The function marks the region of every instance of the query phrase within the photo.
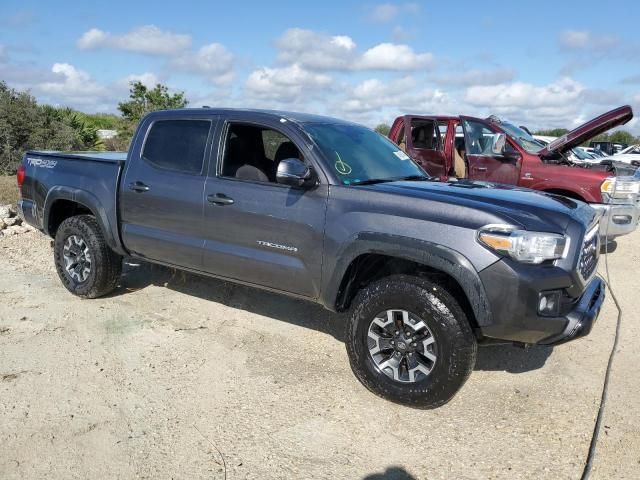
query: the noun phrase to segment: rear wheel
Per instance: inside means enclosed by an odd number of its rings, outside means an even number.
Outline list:
[[[57,272],[63,284],[71,293],[84,298],[96,298],[107,294],[114,290],[120,277],[122,265],[122,257],[113,252],[106,243],[104,236],[99,225],[94,217],[90,215],[79,215],[64,220],[57,230],[54,243],[54,258]]]
[[[347,348],[352,369],[357,377],[369,390],[391,401],[419,408],[435,408],[448,402],[462,386],[473,369],[475,363],[477,344],[465,314],[451,294],[437,284],[425,279],[402,275],[385,278],[374,283],[359,292],[354,300],[347,338]]]

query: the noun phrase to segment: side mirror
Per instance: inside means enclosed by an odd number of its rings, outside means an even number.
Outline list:
[[[503,156],[505,152],[506,144],[506,134],[502,133],[498,133],[493,136],[491,148],[492,154],[498,156]]]
[[[277,182],[281,184],[299,187],[304,186],[309,186],[315,182],[315,174],[310,166],[305,165],[301,160],[294,158],[288,158],[280,161],[277,168],[276,178]]]

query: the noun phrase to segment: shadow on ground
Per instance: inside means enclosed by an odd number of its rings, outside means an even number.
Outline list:
[[[522,373],[542,368],[554,349],[548,346],[533,346],[526,349],[509,345],[492,345],[478,348],[475,370],[494,371],[505,371],[511,373]]]
[[[408,473],[405,469],[401,467],[393,466],[394,467],[389,467],[383,472],[370,474],[363,478],[363,480],[416,480],[416,477]]]
[[[129,292],[139,290],[151,285],[161,286],[181,293],[274,319],[329,334],[341,342],[345,342],[345,332],[346,318],[344,314],[333,313],[316,304],[270,292],[204,276],[197,275],[149,263],[141,262],[138,267],[125,263],[120,285],[110,296],[124,295]],[[538,369],[542,367],[552,352],[552,348],[540,346],[525,349],[508,345],[492,345],[479,348],[475,370],[496,371],[506,371],[510,373],[521,373]]]
[[[616,241],[615,240],[611,240],[606,244],[603,242],[600,248],[600,253],[603,254],[612,253],[616,251],[618,247],[618,245]]]
[[[164,287],[174,291],[249,312],[329,334],[342,342],[346,341],[344,328],[346,324],[344,315],[333,313],[316,304],[255,288],[247,287],[234,283],[189,273],[153,264],[141,262],[139,266],[135,267],[124,263],[123,272],[119,287],[109,296],[118,296],[153,285]]]

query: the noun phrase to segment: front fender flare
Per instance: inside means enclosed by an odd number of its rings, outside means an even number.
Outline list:
[[[351,262],[361,255],[370,253],[390,256],[415,262],[446,274],[453,278],[460,285],[468,300],[479,326],[492,324],[492,314],[487,296],[484,287],[476,270],[468,259],[458,252],[450,248],[435,243],[397,235],[368,232],[362,232],[353,237],[351,242],[337,254],[333,272],[326,272],[323,278],[328,278],[321,296],[321,303],[331,310],[336,310],[336,305],[342,280]]]

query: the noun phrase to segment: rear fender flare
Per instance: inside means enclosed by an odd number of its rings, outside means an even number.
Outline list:
[[[125,255],[117,233],[117,225],[112,225],[107,216],[105,210],[96,196],[89,191],[63,186],[54,186],[49,191],[45,199],[45,205],[43,213],[43,228],[46,233],[51,236],[51,232],[49,232],[49,219],[52,208],[56,201],[61,200],[67,200],[83,206],[90,210],[99,224],[105,237],[108,246],[118,254]]]

